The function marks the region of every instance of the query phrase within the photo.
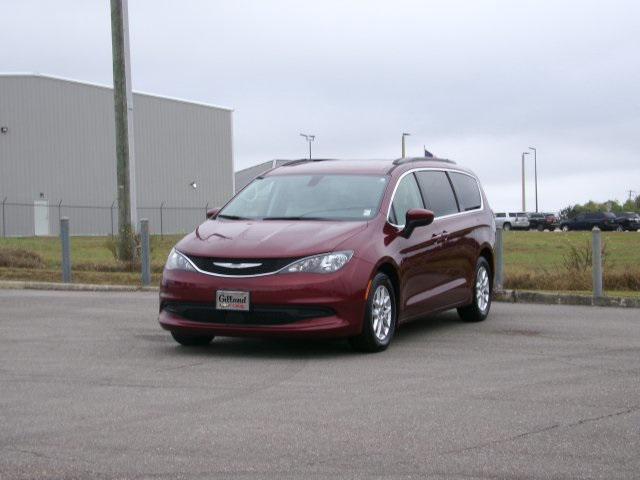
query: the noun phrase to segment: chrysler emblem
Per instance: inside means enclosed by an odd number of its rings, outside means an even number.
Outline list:
[[[217,262],[213,262],[214,265],[220,267],[230,269],[238,269],[253,268],[258,267],[262,265],[261,263],[237,263]]]

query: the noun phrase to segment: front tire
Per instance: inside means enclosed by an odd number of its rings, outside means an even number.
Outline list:
[[[490,311],[492,292],[491,268],[488,262],[484,257],[480,257],[477,262],[474,283],[472,303],[466,306],[457,309],[459,315],[465,322],[478,322],[486,319]]]
[[[214,335],[188,334],[181,333],[175,332],[171,332],[173,339],[178,343],[184,346],[202,346],[207,345],[214,339]]]
[[[396,302],[393,285],[388,276],[383,273],[377,273],[372,281],[367,301],[365,315],[363,322],[362,332],[357,336],[350,338],[349,341],[354,349],[363,352],[377,352],[385,350],[389,345],[395,333],[397,321],[397,311]]]
[[[563,225],[561,228],[562,231],[564,232],[568,232],[570,229],[568,225]]]

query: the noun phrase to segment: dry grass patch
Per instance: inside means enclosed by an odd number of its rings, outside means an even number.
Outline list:
[[[41,255],[33,251],[17,248],[0,248],[0,267],[19,268],[27,268],[34,269],[45,268],[46,264]]]

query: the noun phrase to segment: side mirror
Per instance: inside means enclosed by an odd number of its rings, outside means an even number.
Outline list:
[[[214,208],[206,211],[206,218],[211,220],[215,218],[219,212],[220,210],[220,208]]]
[[[434,219],[434,215],[433,211],[428,210],[424,209],[416,209],[409,209],[406,214],[405,225],[404,229],[401,231],[401,235],[406,238],[409,238],[413,231],[417,227],[424,226],[428,225],[432,223]]]

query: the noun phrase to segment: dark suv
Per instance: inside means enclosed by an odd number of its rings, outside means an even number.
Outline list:
[[[620,227],[619,229],[628,231],[631,230],[640,230],[640,214],[633,212],[625,212],[617,216],[616,221]]]
[[[529,229],[534,230],[542,231],[546,229],[550,230],[554,230],[557,226],[557,219],[555,215],[550,213],[529,213],[527,215],[529,219]]]
[[[493,284],[495,221],[476,175],[447,160],[418,158],[380,161],[340,161],[336,160],[294,161],[262,174],[221,208],[208,212],[209,219],[179,242],[169,255],[161,281],[159,322],[182,345],[204,345],[217,336],[347,337],[355,348],[369,352],[386,349],[400,324],[439,311],[456,308],[464,321],[482,321],[489,314]]]
[[[608,212],[598,212],[596,213],[583,213],[578,215],[572,219],[565,220],[560,223],[560,227],[563,231],[576,230],[592,230],[595,226],[603,230],[619,230],[621,229],[618,223],[617,223],[615,214]]]

